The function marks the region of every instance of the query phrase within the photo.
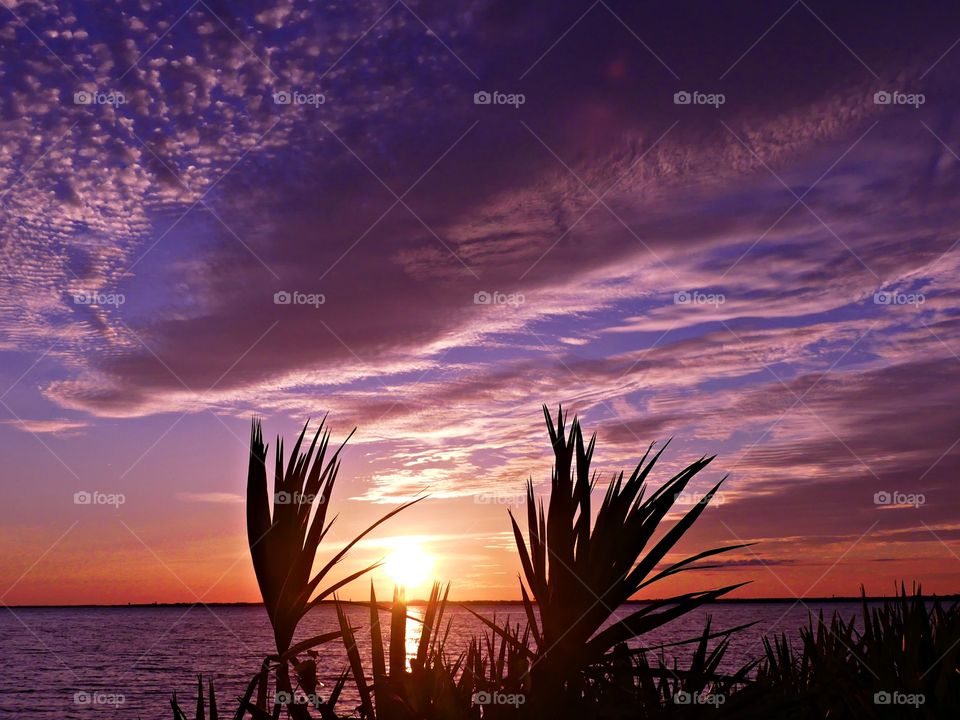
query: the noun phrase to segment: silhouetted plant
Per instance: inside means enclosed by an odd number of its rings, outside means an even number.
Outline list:
[[[258,583],[274,633],[277,651],[277,691],[292,694],[288,663],[303,667],[296,653],[289,655],[291,643],[297,624],[309,610],[344,586],[378,566],[379,562],[373,563],[318,591],[321,582],[358,542],[379,525],[419,500],[408,502],[387,513],[358,534],[317,571],[313,570],[318,549],[336,518],[326,521],[331,496],[340,466],[340,453],[352,434],[328,457],[330,433],[323,418],[306,453],[300,452],[309,422],[305,425],[292,450],[285,469],[282,439],[278,437],[275,458],[272,513],[267,479],[266,460],[268,448],[263,442],[260,420],[253,419],[247,488],[247,529],[249,546]],[[266,682],[262,678],[256,705],[263,708],[266,698]],[[301,648],[301,652],[334,638],[321,635]],[[291,716],[310,717],[302,706],[289,706]]]
[[[285,468],[282,438],[277,440],[273,493],[268,490],[266,463],[268,448],[263,442],[261,422],[255,417],[252,424],[246,500],[248,542],[258,584],[273,631],[277,653],[266,656],[259,671],[250,681],[245,696],[238,701],[237,720],[248,714],[253,718],[278,718],[284,704],[290,717],[300,720],[308,720],[311,716],[305,704],[279,701],[293,697],[292,668],[299,689],[309,692],[317,688],[315,648],[340,637],[341,631],[326,633],[292,644],[298,623],[309,610],[341,588],[379,565],[373,563],[322,589],[317,589],[333,569],[361,539],[382,523],[419,500],[408,502],[387,513],[352,539],[318,570],[313,571],[318,549],[336,518],[326,522],[330,499],[340,465],[340,454],[350,436],[328,457],[330,432],[324,429],[326,418],[321,422],[307,451],[300,453],[309,421],[300,432]],[[314,702],[314,706],[328,719],[335,717],[331,708],[344,684],[341,679],[327,703]],[[269,675],[276,676],[272,713],[267,712]],[[173,698],[175,720],[182,720],[183,713]],[[198,718],[203,709],[201,692],[198,702]],[[215,712],[215,701],[211,684],[211,709]]]
[[[708,614],[703,632],[698,638],[673,642],[654,648],[628,649],[624,643],[616,647],[612,655],[610,681],[600,686],[603,693],[599,717],[616,717],[615,708],[630,707],[634,718],[654,718],[739,717],[740,706],[735,701],[741,689],[749,683],[749,675],[760,660],[749,661],[731,673],[720,672],[720,666],[727,651],[733,634],[753,624],[749,623],[715,633],[711,632],[712,619]],[[669,662],[663,649],[694,642],[696,646],[687,666],[682,668],[675,658]],[[654,650],[660,650],[655,655],[656,664],[650,664],[647,655]],[[626,658],[637,658],[632,667],[626,664]],[[718,637],[720,641],[711,647],[710,643]]]
[[[387,607],[378,604],[374,588],[371,583],[369,608],[370,618],[372,684],[368,683],[353,628],[349,626],[342,604],[337,602],[337,613],[350,666],[361,700],[361,715],[372,720],[453,720],[470,717],[470,688],[456,682],[464,660],[464,654],[451,663],[446,660],[444,651],[450,625],[443,629],[443,617],[446,610],[448,590],[434,583],[422,619],[408,614],[403,588],[395,588],[393,602]],[[419,622],[421,627],[416,656],[412,658],[408,670],[406,658],[407,619]],[[390,612],[390,634],[386,647],[381,632],[380,611]]]
[[[263,667],[249,682],[244,696],[238,699],[238,705],[233,720],[241,720],[249,713],[251,717],[257,720],[273,719],[273,717],[260,708],[256,707],[251,701],[253,693],[262,677],[266,677],[269,669],[269,664],[265,660]],[[202,677],[198,675],[198,682],[196,706],[196,720],[206,720],[203,690]],[[209,679],[209,694],[210,720],[218,720],[218,715],[216,697],[212,679]],[[173,710],[173,720],[189,720],[178,702],[175,691],[170,702]]]
[[[755,707],[777,707],[780,717],[883,718],[899,717],[924,718],[960,717],[960,606],[955,602],[946,608],[936,599],[925,598],[917,585],[909,595],[902,582],[896,597],[885,601],[878,607],[868,608],[865,592],[861,587],[863,629],[859,631],[855,618],[844,619],[835,611],[828,624],[821,612],[815,617],[811,614],[808,626],[800,630],[800,651],[795,651],[785,634],[770,639],[764,637],[765,655],[758,669],[756,683],[744,696]]]
[[[596,436],[585,445],[579,422],[575,417],[568,431],[561,407],[555,425],[545,405],[544,412],[555,457],[547,513],[536,498],[531,480],[527,487],[528,548],[516,519],[510,516],[526,584],[521,583],[522,598],[535,648],[526,652],[531,665],[529,709],[533,716],[572,717],[596,697],[599,669],[610,662],[613,649],[630,639],[639,637],[737,588],[745,583],[680,595],[648,604],[621,620],[607,624],[616,609],[641,590],[659,580],[695,568],[698,560],[746,546],[741,544],[702,551],[655,573],[657,566],[708,505],[722,479],[647,551],[646,546],[689,481],[714,459],[705,456],[686,467],[644,500],[645,482],[666,446],[647,461],[652,445],[626,481],[622,472],[611,481],[591,528],[592,494],[597,479],[590,469]],[[502,630],[488,620],[484,622],[503,636]]]

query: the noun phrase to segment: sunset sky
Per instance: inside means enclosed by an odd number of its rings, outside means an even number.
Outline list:
[[[430,497],[381,528],[344,565],[344,573],[389,552],[402,537],[424,550],[456,599],[518,599],[518,568],[506,509],[518,507],[527,477],[545,492],[553,462],[540,405],[562,405],[598,435],[599,485],[636,462],[650,443],[674,438],[654,485],[700,455],[718,455],[692,493],[729,474],[721,496],[681,544],[681,552],[752,540],[757,546],[725,556],[721,568],[650,589],[649,596],[752,579],[737,595],[789,597],[892,593],[894,581],[919,580],[930,593],[960,592],[960,87],[960,9],[946,3],[870,3],[847,9],[819,0],[736,3],[447,1],[97,2],[4,0],[0,13],[0,284],[0,602],[7,604],[258,601],[247,545],[243,503],[250,418],[259,413],[272,446],[327,414],[336,441],[358,428],[346,449],[332,510],[341,513],[323,558],[377,516],[423,491]],[[77,504],[76,493],[122,496],[122,504]]]

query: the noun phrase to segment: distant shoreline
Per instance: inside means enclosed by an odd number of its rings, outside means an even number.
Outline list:
[[[185,608],[196,606],[229,608],[230,607],[263,607],[263,602],[212,602],[208,603],[192,602],[177,602],[173,603],[84,604],[34,604],[16,605],[2,604],[3,608],[14,609],[140,609]],[[829,597],[794,598],[790,597],[750,598],[737,598],[717,599],[703,604],[708,605],[815,603],[822,604],[860,602],[862,598],[858,596],[833,596]],[[456,605],[511,605],[522,606],[522,600],[465,600],[450,602]],[[923,596],[925,600],[960,601],[960,594],[940,595],[932,594]],[[867,602],[877,602],[893,599],[895,596],[869,596],[865,598]],[[660,599],[631,600],[624,604],[638,605],[661,601]],[[427,601],[423,598],[406,601],[411,606],[425,605]],[[366,603],[366,600],[343,600],[344,604]],[[319,605],[333,605],[335,601],[325,600]]]

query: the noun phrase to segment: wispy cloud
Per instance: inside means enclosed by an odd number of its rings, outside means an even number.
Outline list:
[[[181,501],[196,503],[229,504],[244,503],[244,496],[235,493],[217,492],[196,493],[184,492],[177,492],[176,497]]]

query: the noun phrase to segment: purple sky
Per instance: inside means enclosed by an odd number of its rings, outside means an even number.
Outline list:
[[[340,542],[393,504],[426,489],[432,498],[399,518],[357,552],[356,563],[382,555],[394,536],[417,535],[458,597],[516,598],[518,585],[506,513],[528,477],[547,483],[551,460],[540,405],[562,403],[598,435],[597,467],[604,479],[635,462],[649,443],[675,437],[660,476],[705,453],[719,456],[693,492],[730,473],[719,508],[708,510],[682,550],[745,540],[760,541],[697,583],[755,581],[741,595],[792,596],[891,592],[894,580],[919,580],[932,592],[960,592],[960,412],[958,296],[960,10],[941,3],[875,3],[845,10],[824,2],[721,3],[533,2],[304,2],[222,3],[4,1],[0,14],[0,208],[3,273],[0,277],[0,448],[4,452],[0,595],[2,603],[252,600],[257,596],[244,540],[242,503],[249,418],[259,412],[270,438],[327,413],[339,439],[356,425],[334,501]],[[75,492],[122,493],[121,507],[74,504]],[[499,93],[491,104],[476,103],[477,92]]]

